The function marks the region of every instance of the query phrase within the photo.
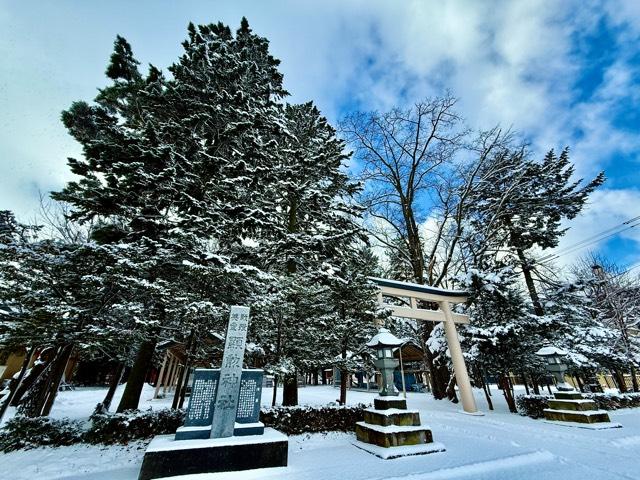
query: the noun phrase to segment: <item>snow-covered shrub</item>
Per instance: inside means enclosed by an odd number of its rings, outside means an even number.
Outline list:
[[[140,411],[136,410],[113,414],[96,414],[91,417],[91,426],[85,434],[85,441],[89,443],[118,444],[126,444],[131,441],[141,439],[150,438],[156,435],[175,433],[176,429],[184,423],[185,411],[181,410],[162,409],[153,411]]]
[[[599,393],[584,394],[584,397],[595,401],[599,409],[608,410],[614,410],[624,408],[640,407],[640,393],[627,393],[621,394]]]
[[[546,395],[518,395],[516,398],[516,404],[519,415],[528,416],[535,419],[544,417],[543,409],[548,408],[548,399],[553,398]]]
[[[364,410],[368,406],[363,404],[352,406],[334,406],[314,407],[306,406],[265,408],[261,410],[260,419],[266,426],[272,427],[288,435],[306,433],[330,431],[353,431],[357,421],[362,421],[364,417]]]
[[[9,452],[15,450],[36,448],[42,446],[62,446],[71,445],[82,441],[82,430],[80,422],[72,421],[67,419],[57,420],[51,419],[47,417],[40,417],[32,418],[20,416],[16,416],[8,421],[0,432],[0,451],[5,452]]]
[[[582,395],[588,399],[595,401],[598,409],[605,410],[615,410],[623,408],[627,408],[640,407],[640,393],[627,393],[621,394],[599,393],[586,393]],[[544,417],[543,409],[548,408],[548,400],[554,397],[542,395],[519,395],[516,400],[518,411],[521,415],[533,418],[540,418]]]

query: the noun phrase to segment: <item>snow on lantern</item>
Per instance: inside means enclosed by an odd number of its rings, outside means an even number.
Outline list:
[[[573,387],[565,382],[565,373],[568,367],[564,360],[568,353],[565,351],[559,348],[551,346],[545,346],[537,351],[536,354],[545,360],[545,366],[548,372],[554,376],[556,380],[556,388],[560,391],[574,391]]]

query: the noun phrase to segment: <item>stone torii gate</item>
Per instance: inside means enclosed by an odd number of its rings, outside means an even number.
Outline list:
[[[481,414],[477,408],[455,325],[455,323],[469,324],[469,316],[453,313],[449,304],[466,302],[468,294],[462,291],[447,290],[413,283],[370,277],[370,280],[377,284],[380,288],[378,295],[379,304],[391,309],[393,316],[408,318],[424,321],[442,322],[453,365],[454,372],[459,389],[464,412],[471,414]],[[409,299],[409,306],[398,306],[384,303],[383,296]],[[418,300],[432,302],[438,304],[440,310],[430,310],[417,308]]]

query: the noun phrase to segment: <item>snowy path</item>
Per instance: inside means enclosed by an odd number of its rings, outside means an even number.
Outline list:
[[[290,436],[288,468],[183,477],[192,480],[249,480],[253,479],[316,480],[427,480],[450,479],[533,480],[640,479],[640,409],[611,412],[612,421],[621,423],[625,428],[597,431],[558,426],[508,413],[501,395],[494,391],[493,399],[497,411],[487,411],[483,397],[477,401],[487,414],[481,418],[458,413],[459,407],[448,402],[434,400],[427,394],[409,394],[408,407],[420,409],[422,422],[432,429],[435,440],[446,445],[447,452],[389,460],[382,460],[352,446],[353,435],[338,433]],[[73,446],[56,449],[41,449],[0,455],[0,466],[3,472],[8,471],[14,480],[57,479],[135,480],[144,451],[144,444],[139,443],[126,447]],[[86,417],[103,394],[103,390],[86,389],[62,393],[53,412],[54,416]],[[337,389],[320,386],[300,389],[301,404],[325,404],[336,399]],[[149,401],[153,389],[147,388],[143,394],[142,408],[168,406],[170,399]],[[349,403],[371,402],[374,393],[349,391]],[[263,404],[270,404],[271,389],[263,391]]]

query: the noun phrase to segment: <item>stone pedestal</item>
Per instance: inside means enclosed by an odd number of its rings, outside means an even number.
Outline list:
[[[555,393],[554,399],[549,400],[549,408],[544,410],[544,415],[546,420],[552,422],[557,422],[564,425],[591,428],[614,428],[622,426],[611,422],[607,411],[597,409],[597,405],[594,401],[584,398],[581,393],[574,391],[564,391]]]
[[[258,435],[209,439],[183,440],[175,440],[174,435],[163,435],[155,437],[146,450],[138,480],[145,480],[191,474],[223,472],[287,466],[288,456],[288,441],[285,435],[270,428],[265,428],[263,435]]]
[[[196,369],[184,426],[179,428],[175,435],[155,436],[146,450],[138,480],[146,480],[195,474],[247,470],[287,466],[288,441],[286,436],[272,429],[267,429],[259,420],[263,371],[242,369],[247,330],[249,321],[249,308],[245,306],[232,306],[229,318],[221,369]]]
[[[406,410],[406,400],[398,397],[389,396],[374,398],[374,407],[364,410],[364,421],[356,423],[356,435],[357,441],[354,445],[381,458],[387,459],[410,455],[426,454],[446,450],[442,444],[434,443],[432,433],[428,427],[421,425],[420,417],[418,410]]]

